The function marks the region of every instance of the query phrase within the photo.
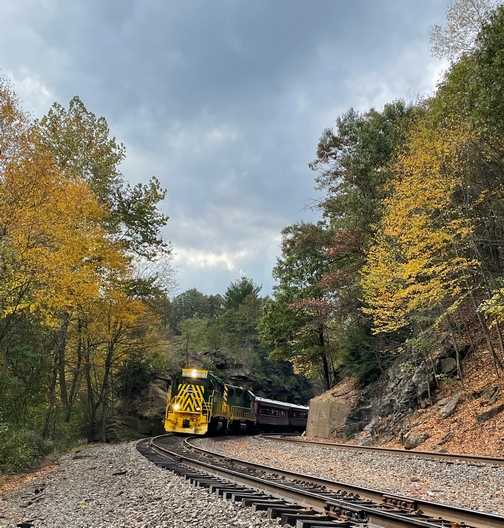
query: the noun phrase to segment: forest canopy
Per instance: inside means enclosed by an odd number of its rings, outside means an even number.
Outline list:
[[[392,100],[381,109],[347,110],[322,132],[311,167],[322,198],[314,206],[321,220],[311,223],[297,222],[282,229],[280,255],[272,272],[276,282],[271,296],[261,297],[261,286],[245,276],[233,281],[224,292],[208,296],[193,288],[175,296],[171,246],[160,235],[168,220],[160,208],[166,192],[155,177],[131,187],[119,168],[126,155],[125,147],[111,136],[105,117],[96,117],[77,96],[66,107],[55,102],[44,117],[35,121],[24,111],[11,84],[0,76],[0,472],[28,467],[55,448],[65,449],[79,439],[106,441],[106,421],[117,412],[115,402],[136,396],[155,376],[167,377],[185,364],[215,370],[227,381],[240,384],[262,396],[302,403],[349,375],[363,385],[377,380],[397,356],[407,350],[422,353],[426,359],[447,342],[456,352],[459,378],[463,380],[460,351],[484,345],[491,355],[498,376],[504,368],[504,283],[504,6],[481,0],[458,0],[448,9],[446,26],[432,28],[432,53],[449,63],[434,93],[414,101]]]
[[[0,469],[10,469],[30,463],[32,456],[38,456],[57,442],[71,442],[76,434],[105,441],[105,425],[121,373],[131,362],[154,364],[164,347],[165,338],[157,305],[167,294],[173,280],[172,272],[163,275],[156,270],[156,263],[171,261],[171,248],[161,237],[160,230],[168,220],[158,207],[166,194],[155,178],[131,188],[118,169],[126,150],[111,137],[106,121],[87,110],[78,97],[72,99],[67,110],[56,102],[42,120],[33,120],[23,109],[10,83],[2,77],[0,83],[0,435]],[[142,271],[141,261],[153,262],[149,272]]]
[[[315,183],[324,196],[316,206],[323,219],[315,224],[298,223],[283,229],[281,254],[273,273],[277,281],[272,299],[267,302],[260,324],[262,341],[270,347],[272,356],[291,360],[299,371],[317,374],[327,389],[345,375],[352,375],[365,384],[377,378],[396,354],[412,348],[430,356],[443,341],[449,341],[458,353],[462,346],[476,347],[481,341],[488,347],[498,371],[504,367],[504,347],[500,329],[504,319],[503,258],[504,240],[503,179],[504,139],[504,7],[482,0],[460,0],[449,7],[446,27],[434,26],[431,37],[433,55],[451,61],[434,94],[409,103],[399,100],[392,101],[379,110],[358,111],[352,108],[336,119],[335,126],[322,131],[315,159],[309,166],[316,172]]]

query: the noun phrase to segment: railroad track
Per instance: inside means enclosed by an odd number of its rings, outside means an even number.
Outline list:
[[[337,449],[342,449],[358,451],[373,452],[383,454],[390,454],[400,456],[405,456],[435,460],[440,460],[446,462],[472,464],[486,464],[494,466],[504,466],[504,458],[500,457],[490,457],[474,455],[442,452],[434,452],[411,450],[356,445],[305,439],[299,435],[277,434],[262,434],[261,436],[270,440],[282,442],[288,442],[304,444],[310,444]]]
[[[175,436],[165,435],[138,443],[138,450],[156,464],[183,476],[196,485],[205,487],[229,500],[239,500],[254,510],[267,510],[270,517],[280,517],[282,525],[289,525],[298,528],[316,528],[340,526],[346,528],[368,527],[399,528],[502,528],[504,524],[503,516],[467,510],[397,495],[385,494],[379,491],[298,474],[206,452],[192,445],[190,438],[185,439]]]

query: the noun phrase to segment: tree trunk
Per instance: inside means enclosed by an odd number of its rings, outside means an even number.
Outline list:
[[[504,366],[498,357],[493,346],[491,339],[490,333],[486,324],[486,323],[478,309],[478,307],[472,291],[473,290],[469,290],[471,299],[473,303],[473,306],[479,322],[484,333],[487,344],[490,351],[492,355],[493,362],[497,377],[500,378],[499,368],[503,370]]]
[[[446,320],[447,324],[452,340],[456,353],[456,357],[457,373],[461,382],[462,388],[464,388],[464,383],[461,366],[460,359],[460,352],[454,331],[450,319],[448,315],[446,315]]]
[[[504,360],[504,344],[500,327],[499,323],[496,319],[495,321],[497,333],[497,336],[502,357]]]
[[[66,346],[69,323],[70,323],[70,315],[65,312],[61,325],[56,334],[56,354],[58,365],[60,392],[61,402],[65,410],[68,409],[68,396],[66,380]]]
[[[113,341],[109,343],[104,368],[105,368],[100,399],[102,406],[102,412],[100,421],[99,432],[100,442],[106,442],[106,421],[108,414],[110,391],[110,379],[113,355],[115,347],[115,342]]]
[[[72,409],[74,404],[77,393],[78,388],[80,383],[83,358],[83,350],[82,333],[83,323],[81,319],[79,318],[77,327],[78,335],[77,355],[76,364],[73,373],[72,380],[68,402],[65,415],[65,422],[67,423],[70,421]]]
[[[318,336],[319,344],[321,351],[321,355],[323,370],[323,381],[325,390],[329,390],[331,388],[330,381],[330,377],[328,361],[325,348],[325,344],[324,327],[320,325],[318,331]]]
[[[48,404],[45,415],[44,424],[42,435],[43,438],[49,438],[50,436],[51,422],[53,417],[54,411],[56,404],[56,387],[58,375],[58,361],[56,355],[54,358],[53,367],[50,386],[49,385]]]
[[[90,343],[86,343],[84,354],[85,361],[84,366],[84,373],[86,382],[87,394],[88,429],[87,436],[88,441],[93,441],[97,432],[96,429],[97,422],[96,417],[96,410],[92,378],[91,355],[91,347]]]

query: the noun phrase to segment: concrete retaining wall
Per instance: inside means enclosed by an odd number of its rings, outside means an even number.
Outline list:
[[[324,438],[341,437],[345,437],[345,422],[351,409],[349,404],[340,403],[328,401],[322,401],[310,400],[306,436]]]

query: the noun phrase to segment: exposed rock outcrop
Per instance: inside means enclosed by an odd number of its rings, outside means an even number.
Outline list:
[[[494,417],[498,414],[504,411],[504,404],[502,404],[482,413],[477,416],[477,420],[480,424]]]
[[[166,380],[157,379],[151,382],[147,388],[131,401],[118,401],[115,407],[119,414],[107,420],[106,433],[107,442],[119,442],[143,438],[163,433],[163,419],[165,412],[168,384]]]
[[[413,352],[398,356],[396,360],[382,376],[380,380],[360,390],[350,408],[344,408],[341,402],[333,401],[323,395],[313,400],[321,400],[326,402],[322,416],[324,420],[333,415],[338,417],[338,423],[328,427],[318,427],[319,432],[327,429],[329,437],[338,437],[346,440],[356,438],[362,446],[388,441],[394,438],[402,438],[406,448],[411,449],[428,439],[429,435],[412,435],[411,430],[416,425],[411,423],[411,418],[416,409],[429,407],[435,403],[436,376],[456,376],[457,366],[454,349],[447,347],[435,359],[427,361],[423,355]],[[443,414],[449,416],[453,412],[461,396],[460,394],[444,403]],[[310,411],[309,421],[315,423],[312,430],[316,430],[316,416],[312,416]],[[338,414],[330,410],[331,405],[340,406]],[[338,393],[339,384],[325,394]],[[347,413],[343,419],[341,412]],[[462,353],[467,351],[467,346]]]
[[[430,436],[427,434],[416,435],[411,433],[409,433],[403,437],[403,444],[405,449],[409,450],[414,449],[420,445],[427,440]]]

